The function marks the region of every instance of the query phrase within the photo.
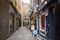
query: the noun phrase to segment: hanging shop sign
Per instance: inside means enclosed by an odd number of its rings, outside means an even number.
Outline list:
[[[31,30],[35,30],[35,25],[31,25]]]
[[[40,2],[41,5],[44,1],[45,0],[41,0],[41,4]]]
[[[41,5],[49,3],[50,0],[41,0],[41,4],[40,2]]]

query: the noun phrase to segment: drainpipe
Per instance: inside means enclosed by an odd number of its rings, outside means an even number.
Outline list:
[[[23,27],[23,19],[21,17],[21,24],[22,22],[21,27]]]

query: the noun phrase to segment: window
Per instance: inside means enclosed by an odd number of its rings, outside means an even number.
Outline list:
[[[41,29],[44,30],[45,28],[45,14],[43,15],[41,15]]]

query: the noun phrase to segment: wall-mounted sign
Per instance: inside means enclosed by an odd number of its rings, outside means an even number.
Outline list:
[[[40,1],[43,3],[44,1],[45,0]]]
[[[44,4],[47,4],[47,1],[45,1]]]
[[[41,5],[44,1],[45,0],[41,0]]]
[[[47,1],[43,0],[41,0],[41,4],[47,4]]]

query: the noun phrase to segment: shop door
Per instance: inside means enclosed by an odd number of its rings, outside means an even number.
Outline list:
[[[54,40],[54,7],[51,7],[49,10],[49,38],[50,40]]]
[[[11,35],[14,31],[14,15],[10,14],[10,33]]]
[[[60,4],[57,4],[56,7],[56,11],[55,9],[56,15],[55,13],[56,17],[55,19],[56,21],[56,32],[55,30],[56,34],[56,37],[55,35],[56,40],[60,40]]]

